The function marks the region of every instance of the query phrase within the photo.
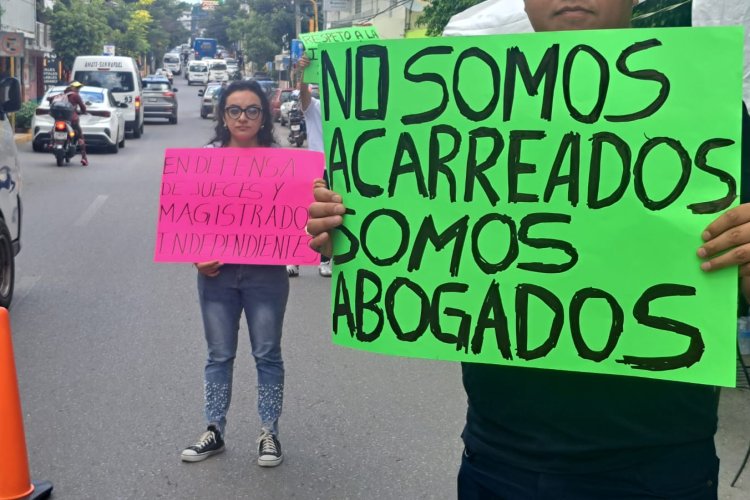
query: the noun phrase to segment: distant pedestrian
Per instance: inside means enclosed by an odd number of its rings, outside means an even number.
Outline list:
[[[232,394],[233,370],[238,341],[239,322],[243,312],[246,318],[257,375],[257,407],[262,428],[258,439],[258,465],[266,467],[278,466],[283,459],[280,441],[278,423],[281,414],[284,394],[284,367],[281,350],[282,329],[289,289],[288,277],[283,265],[253,265],[223,264],[217,261],[195,263],[198,273],[198,292],[208,352],[204,375],[205,415],[207,429],[194,444],[182,451],[182,461],[197,462],[224,451],[227,416]],[[217,106],[215,135],[209,147],[257,148],[274,146],[273,125],[268,98],[262,88],[254,81],[235,81],[222,93]]]

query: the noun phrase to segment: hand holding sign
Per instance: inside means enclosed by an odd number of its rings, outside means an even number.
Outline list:
[[[323,173],[323,155],[317,152],[276,148],[201,148],[197,149],[168,149],[165,154],[155,255],[157,262],[200,262],[199,271],[210,276],[218,272],[221,263],[254,264],[317,264],[318,256],[308,248],[309,235],[304,232],[308,216],[307,207],[312,200],[308,186]]]
[[[333,250],[330,232],[342,224],[345,211],[342,198],[339,194],[328,189],[324,179],[316,179],[313,186],[314,203],[310,205],[309,213],[311,217],[307,225],[307,231],[313,237],[309,244],[311,248],[325,256],[331,257]]]

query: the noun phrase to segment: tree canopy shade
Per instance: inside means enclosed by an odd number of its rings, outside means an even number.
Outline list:
[[[469,8],[482,2],[484,0],[432,0],[429,6],[426,7],[423,14],[417,22],[419,25],[426,26],[428,36],[438,36],[442,34],[443,30],[448,23],[451,17]]]
[[[76,56],[81,55],[101,54],[104,44],[114,44],[118,54],[136,57],[149,53],[158,59],[171,47],[188,40],[189,33],[178,20],[182,12],[190,8],[187,4],[173,0],[140,0],[132,2],[111,2],[103,0],[58,0],[52,9],[45,12],[45,16],[50,22],[52,43],[56,54],[66,69],[70,69]]]

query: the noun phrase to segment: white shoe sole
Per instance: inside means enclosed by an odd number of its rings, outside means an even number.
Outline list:
[[[264,467],[275,467],[279,465],[283,462],[283,454],[282,456],[276,459],[270,459],[272,460],[258,458],[257,462],[259,466]]]
[[[214,455],[221,453],[226,449],[223,446],[222,448],[201,454],[189,454],[181,453],[181,460],[184,462],[199,462],[204,460]]]

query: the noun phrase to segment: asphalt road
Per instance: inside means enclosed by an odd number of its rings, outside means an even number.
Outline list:
[[[255,373],[247,339],[242,342],[235,369],[235,391],[228,424],[226,453],[201,463],[184,464],[178,454],[202,432],[202,373],[205,351],[195,287],[195,272],[190,266],[152,263],[162,154],[165,147],[196,147],[209,141],[212,121],[199,119],[197,87],[187,87],[182,77],[176,77],[180,107],[179,124],[147,123],[143,139],[130,139],[118,155],[92,154],[90,167],[56,167],[52,155],[31,152],[30,143],[20,145],[24,180],[23,249],[18,259],[16,298],[11,310],[19,384],[21,390],[32,479],[53,481],[55,499],[426,499],[455,499],[455,477],[460,457],[465,401],[458,364],[393,358],[344,349],[331,344],[327,316],[330,280],[318,276],[316,268],[306,268],[292,284],[285,325],[284,350],[287,386],[281,432],[285,463],[276,469],[262,469],[255,464],[255,440],[259,428],[255,406]],[[745,390],[724,391],[718,440],[722,462],[721,499],[750,498],[750,470],[746,471],[736,488],[728,488],[750,440],[750,394]],[[280,142],[285,145],[286,129],[279,128]]]

